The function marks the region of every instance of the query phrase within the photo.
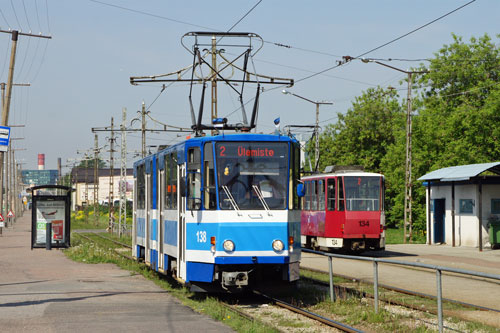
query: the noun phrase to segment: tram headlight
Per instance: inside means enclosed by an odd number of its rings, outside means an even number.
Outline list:
[[[235,245],[233,241],[229,240],[225,240],[223,243],[223,247],[225,251],[229,252],[233,252],[235,248]]]
[[[274,250],[274,251],[279,252],[283,251],[284,247],[284,245],[282,241],[280,240],[275,240],[272,242],[272,246]]]

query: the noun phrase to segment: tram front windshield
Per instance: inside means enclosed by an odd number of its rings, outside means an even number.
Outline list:
[[[374,176],[345,176],[344,179],[345,188],[346,206],[348,211],[376,211],[380,210],[380,198],[381,178]]]
[[[220,209],[230,210],[235,209],[253,210],[274,209],[286,209],[288,165],[288,144],[276,142],[225,142],[216,144],[216,159],[218,174],[219,204]]]

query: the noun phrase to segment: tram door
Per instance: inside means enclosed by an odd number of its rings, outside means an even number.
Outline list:
[[[186,208],[186,198],[185,194],[181,193],[182,190],[177,191],[178,199],[178,231],[177,264],[177,268],[178,276],[182,279],[186,279],[186,260],[185,256],[186,224],[185,218]],[[177,189],[185,189],[185,184],[180,183],[186,181],[186,169],[185,164],[181,164],[183,165],[178,165],[178,180]]]
[[[166,271],[165,267],[164,256],[164,221],[165,219],[163,209],[164,211],[165,202],[164,204],[165,192],[164,194],[166,188],[165,183],[166,182],[165,177],[165,171],[164,169],[159,172],[157,191],[157,206],[159,218],[158,219],[158,234],[157,232],[158,238],[158,268]]]
[[[445,199],[433,199],[433,219],[434,239],[434,243],[445,243]]]
[[[150,172],[148,174],[146,170],[145,195],[145,226],[144,230],[145,236],[144,235],[145,241],[144,245],[145,249],[145,263],[151,263],[150,248],[150,232],[151,216],[152,198],[151,193],[152,195],[152,167],[149,168]],[[149,163],[151,162],[146,162]]]

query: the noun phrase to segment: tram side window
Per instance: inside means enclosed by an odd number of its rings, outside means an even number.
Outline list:
[[[312,181],[311,184],[311,210],[318,210],[318,190],[317,181]]]
[[[201,207],[201,169],[201,160],[200,149],[196,147],[188,149],[188,164],[187,169],[188,173],[187,178],[188,176],[188,201],[187,205],[188,209],[193,210],[199,210]]]
[[[312,186],[310,181],[306,182],[305,183],[305,189],[306,189],[304,197],[304,209],[306,210],[310,210],[311,208],[311,186]]]
[[[335,209],[335,201],[336,197],[335,188],[335,179],[333,178],[331,178],[327,180],[327,209],[330,211],[334,211]]]
[[[153,202],[154,198],[153,191],[153,183],[154,185],[153,178],[153,163],[151,160],[150,164],[150,168],[151,172],[149,176],[148,187],[148,199],[149,197],[148,203],[148,207],[150,210],[153,209]]]
[[[339,211],[344,211],[345,209],[344,193],[343,186],[343,181],[342,177],[339,177],[338,180],[338,204],[337,206]]]
[[[170,177],[171,193],[171,208],[176,210],[177,206],[177,200],[178,202],[177,193],[177,184],[178,180],[177,163],[177,157],[176,152],[169,154]]]
[[[145,169],[144,165],[137,166],[137,209],[141,209],[141,210],[145,209]]]
[[[164,193],[165,193],[164,199],[165,209],[177,209],[177,162],[174,153],[165,156],[165,167],[164,165],[165,173],[165,189]]]
[[[212,142],[209,142],[204,145],[204,209],[216,209],[216,189],[215,185],[214,162],[212,144]]]
[[[318,210],[323,211],[325,210],[325,187],[324,180],[318,180]]]

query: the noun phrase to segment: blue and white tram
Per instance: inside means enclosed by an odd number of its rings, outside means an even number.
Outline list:
[[[165,274],[169,273],[196,291],[226,290],[231,291],[264,282],[294,281],[299,278],[299,263],[301,255],[300,234],[300,202],[296,190],[299,178],[300,150],[298,141],[285,136],[242,133],[238,134],[196,137],[167,148],[136,162],[134,166],[135,187],[134,196],[133,255],[136,259],[142,259],[153,269]]]

